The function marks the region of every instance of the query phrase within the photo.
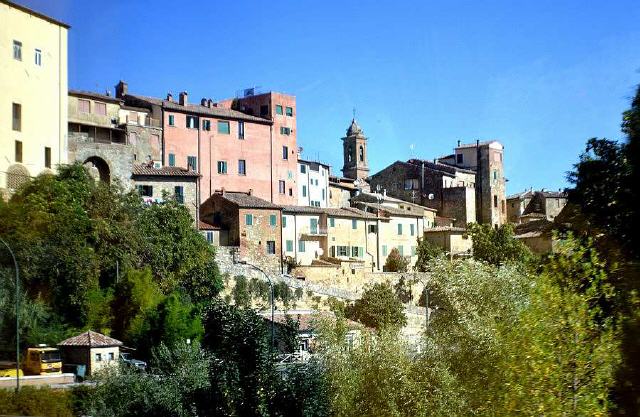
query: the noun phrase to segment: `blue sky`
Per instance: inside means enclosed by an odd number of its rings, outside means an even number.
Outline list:
[[[430,159],[451,152],[457,141],[497,139],[504,143],[509,195],[528,187],[554,189],[566,186],[565,177],[589,137],[620,138],[620,113],[626,109],[640,79],[640,3],[636,0],[598,1],[417,1],[413,2],[339,1],[136,1],[18,0],[23,4],[72,24],[69,40],[69,87],[101,91],[124,78],[132,92],[161,96],[186,89],[194,101],[204,96],[218,99],[233,96],[242,88],[253,86],[297,95],[298,139],[305,158],[325,160],[337,172],[342,166],[341,142],[355,106],[358,120],[368,136],[371,174],[393,162],[415,156]]]

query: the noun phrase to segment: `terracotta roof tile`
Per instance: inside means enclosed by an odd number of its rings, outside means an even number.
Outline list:
[[[156,168],[151,166],[141,165],[134,165],[132,169],[132,174],[139,176],[172,176],[193,177],[197,177],[200,175],[195,171],[180,167],[176,167],[166,166],[160,168]]]
[[[242,208],[255,208],[276,209],[280,209],[281,207],[270,202],[244,192],[228,192],[226,191],[221,194],[217,195]]]
[[[91,331],[87,331],[79,335],[65,340],[59,343],[58,346],[71,346],[94,347],[101,347],[122,346],[123,344],[121,341],[99,333]]]

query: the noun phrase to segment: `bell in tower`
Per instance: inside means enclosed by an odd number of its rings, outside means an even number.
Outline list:
[[[354,118],[346,132],[346,136],[342,138],[343,144],[344,164],[342,170],[344,178],[359,179],[366,179],[369,172],[367,150],[367,140],[362,130]]]

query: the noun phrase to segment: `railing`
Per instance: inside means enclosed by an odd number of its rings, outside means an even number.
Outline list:
[[[328,228],[326,227],[319,227],[321,226],[314,228],[301,232],[305,235],[316,236],[326,236],[328,232]]]

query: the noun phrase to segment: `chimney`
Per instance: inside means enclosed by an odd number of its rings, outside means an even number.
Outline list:
[[[476,146],[479,147],[479,142],[480,142],[478,138],[476,141]]]
[[[111,93],[109,89],[106,89],[105,91],[105,95],[109,97],[111,96]]]
[[[213,106],[213,100],[209,98],[207,101],[207,106],[208,108],[212,108]]]
[[[206,106],[207,106],[207,100],[206,98],[202,98],[200,103],[202,107],[203,105],[203,107]]]
[[[459,139],[457,142],[457,147],[460,147],[461,143],[461,142]]]
[[[249,188],[251,189],[249,189],[247,194],[250,196],[252,195],[253,191],[253,189]]]
[[[121,79],[115,87],[116,98],[122,98],[126,95],[128,94],[128,84],[123,81]]]
[[[173,96],[171,92],[168,92],[166,98],[167,101],[172,102],[173,102]]]
[[[188,93],[185,91],[179,93],[179,104],[183,106],[187,106],[188,102]]]

